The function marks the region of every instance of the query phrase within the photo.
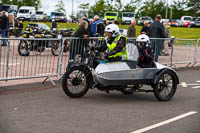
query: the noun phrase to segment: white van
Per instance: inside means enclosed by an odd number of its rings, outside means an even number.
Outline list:
[[[135,14],[132,12],[123,12],[122,15],[122,24],[131,24],[131,21],[134,20],[135,20]]]
[[[20,20],[24,20],[33,21],[35,18],[36,12],[35,7],[27,6],[24,6],[20,7],[19,11],[18,9],[17,18]]]
[[[35,21],[46,21],[46,14],[42,11],[36,11]]]

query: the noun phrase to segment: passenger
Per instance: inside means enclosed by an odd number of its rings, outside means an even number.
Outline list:
[[[106,26],[105,30],[106,38],[106,42],[101,45],[101,46],[96,48],[98,51],[103,52],[107,50],[108,48],[108,52],[106,52],[105,57],[105,59],[109,61],[109,62],[120,61],[123,59],[121,58],[127,59],[128,57],[128,53],[126,48],[127,40],[125,36],[121,35],[120,35],[119,31],[119,27],[115,24],[110,24]]]
[[[145,68],[152,67],[153,65],[153,54],[152,49],[150,43],[149,37],[147,35],[143,34],[141,36],[140,34],[136,40],[136,43],[138,48],[139,54],[138,62],[138,66]]]

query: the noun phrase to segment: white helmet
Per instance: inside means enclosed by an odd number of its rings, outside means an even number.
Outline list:
[[[150,40],[148,36],[144,34],[142,34],[138,36],[136,40],[138,42],[145,42],[150,43]]]
[[[106,32],[108,32],[112,33],[112,37],[116,37],[119,33],[119,29],[118,25],[114,24],[110,24],[106,26],[105,31]]]

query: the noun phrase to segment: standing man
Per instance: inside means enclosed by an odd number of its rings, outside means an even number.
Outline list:
[[[9,26],[9,21],[7,15],[6,17],[6,13],[7,12],[3,11],[1,13],[2,17],[1,15],[0,27],[2,36],[2,38],[6,38],[6,33]],[[3,40],[3,44],[2,42],[1,46],[7,46],[6,41],[7,40]]]
[[[56,30],[57,26],[57,24],[55,20],[53,18],[52,23],[52,30]]]
[[[100,20],[98,15],[95,15],[94,17],[94,21],[92,25],[92,32],[93,36],[97,36],[95,35],[99,34],[97,35],[103,37],[104,35],[104,30],[105,28],[103,22]]]
[[[144,21],[144,25],[140,32],[142,34],[147,34],[145,35],[149,36],[149,31],[150,27],[149,29],[150,25],[147,21]]]
[[[160,22],[162,18],[163,17],[159,14],[157,14],[156,17],[156,21],[151,24],[150,27],[150,38],[165,38],[165,33],[163,24],[161,23]],[[163,40],[152,40],[151,42],[154,54],[154,61],[156,61],[157,63],[158,59],[159,55],[160,55],[163,48]]]
[[[128,26],[127,37],[136,37],[136,28],[135,27],[136,23],[135,19],[133,20],[132,20],[130,25]],[[133,39],[129,39],[128,42],[130,43],[134,43],[134,40]]]

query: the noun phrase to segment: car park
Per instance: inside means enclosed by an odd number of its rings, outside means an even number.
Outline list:
[[[138,25],[144,26],[142,25],[144,25],[144,21],[146,21],[148,23],[153,23],[153,21],[151,17],[147,16],[142,16],[144,17],[140,17],[138,21]]]
[[[173,27],[180,27],[181,25],[181,21],[179,19],[175,19],[173,20],[169,20],[168,24]]]
[[[135,20],[135,14],[132,12],[123,12],[122,15],[122,24],[131,24],[131,21],[134,20]]]

